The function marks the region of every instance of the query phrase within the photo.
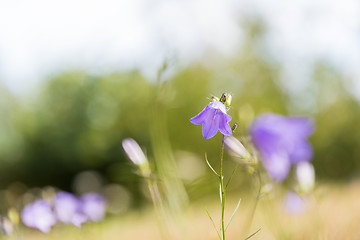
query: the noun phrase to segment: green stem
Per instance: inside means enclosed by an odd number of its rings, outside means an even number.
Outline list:
[[[147,182],[148,188],[154,205],[156,214],[157,214],[159,226],[160,228],[160,232],[163,240],[169,239],[169,233],[166,219],[166,215],[163,203],[160,194],[157,183],[153,180],[149,178],[148,177]]]
[[[223,180],[223,162],[224,144],[224,136],[223,134],[222,139],[221,153],[220,164],[220,177],[219,175],[220,180],[221,198],[222,209],[221,218],[221,224],[222,240],[225,240],[225,226],[224,222],[225,206],[225,192]]]
[[[251,212],[250,218],[247,225],[245,229],[246,230],[246,234],[248,233],[251,227],[252,223],[255,213],[259,200],[261,194],[262,182],[261,173],[257,170],[256,169],[257,176],[258,174],[259,187],[257,193],[256,200]]]

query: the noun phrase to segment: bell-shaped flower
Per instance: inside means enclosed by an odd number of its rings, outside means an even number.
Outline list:
[[[21,213],[21,218],[23,222],[26,226],[39,229],[41,231],[46,233],[50,231],[51,227],[52,226],[56,224],[56,218],[53,213],[50,205],[44,200],[38,200],[25,206]]]
[[[312,148],[308,140],[309,135],[311,135],[314,130],[313,123],[308,118],[296,117],[287,117],[275,114],[263,114],[254,121],[250,129],[250,133],[253,141],[259,152],[263,161],[263,164],[269,175],[276,181],[281,181],[285,179],[289,172],[291,165],[296,165],[301,162],[306,162],[311,160],[312,156]]]
[[[204,138],[207,139],[214,137],[219,130],[222,134],[228,136],[232,135],[232,131],[229,125],[230,120],[231,121],[232,117],[227,114],[226,106],[222,102],[218,101],[213,101],[206,106],[199,114],[189,120],[194,124],[198,125],[202,124],[202,133]]]
[[[90,220],[95,221],[99,221],[103,219],[105,215],[106,207],[106,203],[104,197],[97,193],[87,193],[83,195],[81,199],[82,203],[82,210],[83,212]]]
[[[69,223],[74,225],[81,228],[81,224],[87,221],[87,217],[82,211],[82,202],[74,195],[70,193],[66,192],[58,192],[55,197],[54,204],[54,210],[58,220],[64,223]]]

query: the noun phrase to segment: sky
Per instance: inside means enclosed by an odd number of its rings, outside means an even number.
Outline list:
[[[96,75],[118,70],[140,69],[149,78],[153,77],[164,58],[175,55],[180,65],[187,65],[202,58],[207,49],[211,49],[227,57],[231,57],[242,41],[243,34],[239,25],[239,19],[249,14],[255,14],[263,19],[267,27],[266,44],[272,56],[286,67],[284,76],[289,76],[289,88],[301,86],[308,76],[311,63],[317,59],[325,59],[336,66],[354,81],[353,92],[360,92],[360,1],[354,0],[331,1],[327,0],[295,0],[291,1],[275,0],[116,0],[64,0],[60,1],[38,0],[0,0],[0,84],[4,85],[16,94],[24,94],[36,88],[43,79],[52,74],[71,69],[84,69]]]

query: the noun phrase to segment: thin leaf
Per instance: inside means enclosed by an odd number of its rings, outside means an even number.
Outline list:
[[[235,173],[238,168],[240,164],[238,163],[234,169],[229,179],[226,184],[225,188],[226,190],[228,186]]]
[[[226,231],[232,220],[240,205],[241,201],[241,199],[239,199],[238,203],[231,217],[230,218],[226,227],[225,230]]]
[[[212,171],[219,177],[221,176],[213,169],[213,168],[210,164],[207,158],[207,154],[205,152],[205,159],[207,164]]]
[[[243,240],[248,240],[249,239],[259,232],[261,229],[262,228],[259,229],[255,232]]]
[[[206,207],[205,209],[206,211],[208,216],[210,219],[213,225],[213,226],[217,233],[220,240],[221,240],[221,237],[219,231],[218,231],[214,222],[207,209]]]

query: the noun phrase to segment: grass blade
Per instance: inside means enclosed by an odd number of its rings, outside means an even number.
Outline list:
[[[243,240],[248,240],[249,239],[256,234],[261,230],[261,228],[259,229],[255,232]]]
[[[221,176],[213,169],[213,168],[210,164],[207,158],[207,154],[205,152],[205,159],[207,164],[212,171],[219,177]]]
[[[225,186],[225,188],[226,190],[228,186],[234,175],[240,164],[238,163],[234,169],[230,177]]]
[[[206,211],[208,216],[210,219],[213,225],[213,226],[217,233],[220,240],[221,240],[221,237],[219,231],[218,231],[214,222],[207,209],[205,208]]]
[[[240,205],[241,201],[241,199],[239,199],[238,203],[231,217],[230,218],[226,227],[225,230],[226,231],[232,220]]]

